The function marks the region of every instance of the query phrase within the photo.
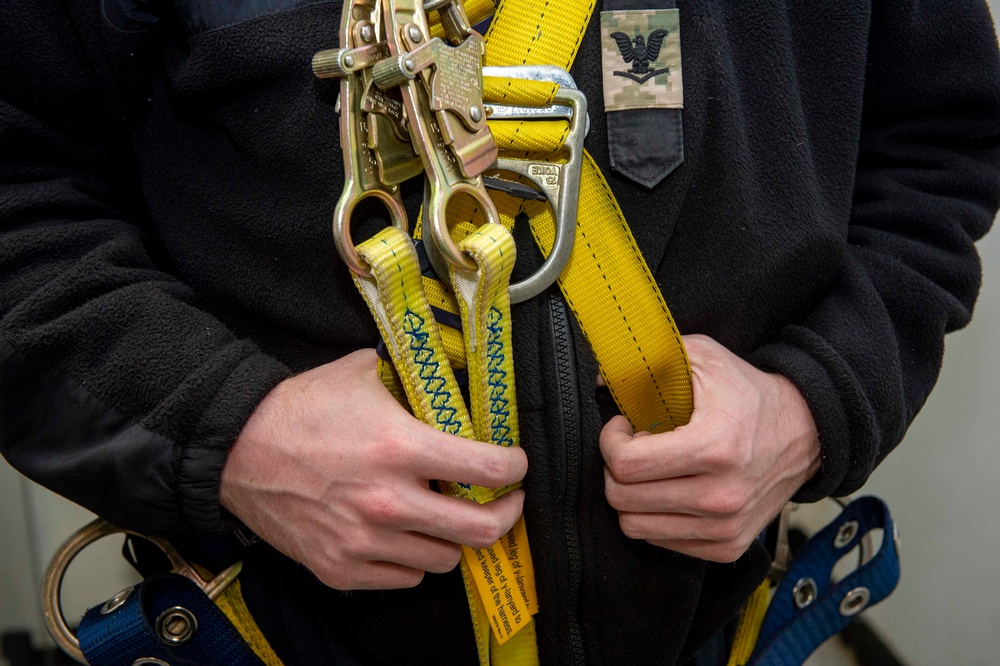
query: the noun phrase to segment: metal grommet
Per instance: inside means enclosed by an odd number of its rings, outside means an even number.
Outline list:
[[[132,666],[171,666],[170,664],[159,659],[150,657],[144,657],[136,660],[132,663]]]
[[[113,597],[106,601],[99,611],[101,615],[107,615],[117,610],[123,606],[133,591],[134,587],[130,586],[116,593]]]
[[[852,617],[858,614],[866,608],[870,599],[870,592],[868,588],[863,587],[859,587],[853,589],[845,595],[839,606],[840,613],[845,617]]]
[[[167,644],[178,645],[185,643],[192,637],[197,628],[197,621],[192,612],[182,606],[176,606],[164,610],[158,617],[156,621],[156,632],[160,639]]]
[[[811,604],[817,598],[817,589],[815,581],[810,578],[803,578],[798,581],[793,589],[793,597],[795,605],[801,610]]]
[[[859,522],[851,520],[843,524],[838,531],[834,540],[834,544],[836,548],[843,548],[851,542],[857,534],[859,529]]]

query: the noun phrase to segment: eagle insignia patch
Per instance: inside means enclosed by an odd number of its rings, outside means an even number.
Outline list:
[[[683,102],[679,18],[678,9],[661,10],[639,10],[605,11],[601,13],[601,29],[604,97],[606,111],[651,108],[683,108]]]

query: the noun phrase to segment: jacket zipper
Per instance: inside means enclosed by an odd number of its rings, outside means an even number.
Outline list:
[[[567,624],[573,663],[585,664],[585,652],[579,616],[580,589],[582,576],[582,552],[580,541],[577,510],[580,487],[580,437],[577,411],[580,405],[575,352],[566,306],[558,296],[553,296],[549,300],[558,401],[563,429],[563,438],[566,460],[566,490],[563,506],[563,523],[567,552],[568,574]]]

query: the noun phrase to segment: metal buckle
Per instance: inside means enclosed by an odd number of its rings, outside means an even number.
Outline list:
[[[490,76],[550,82],[556,83],[562,88],[578,89],[574,79],[568,71],[556,65],[526,65],[522,66],[492,66],[483,68],[483,76]],[[526,119],[534,119],[546,117],[558,117],[571,119],[573,115],[572,107],[555,104],[549,107],[523,107],[510,105],[490,104],[492,111],[490,118],[506,118],[515,119],[519,117]],[[587,112],[586,117],[585,135],[589,135],[590,127],[590,118]]]
[[[120,528],[98,519],[83,527],[67,539],[55,553],[44,575],[42,587],[43,619],[52,638],[65,653],[82,664],[86,663],[77,637],[69,627],[62,612],[61,597],[63,579],[70,564],[83,549],[103,537],[115,534],[126,534],[147,540],[162,550],[171,564],[171,571],[192,581],[212,600],[216,599],[238,576],[242,568],[242,562],[235,563],[210,580],[205,580],[178,552],[170,543],[160,538],[147,536],[131,530]],[[124,604],[131,592],[130,587],[113,596],[102,608],[102,614],[113,613]]]
[[[491,105],[490,119],[533,119],[561,117],[570,119],[570,129],[563,145],[569,159],[564,163],[544,162],[500,156],[489,171],[514,173],[526,178],[536,185],[555,211],[556,233],[552,250],[540,268],[530,277],[510,286],[511,303],[523,302],[539,294],[555,282],[568,260],[572,250],[575,233],[583,152],[583,143],[589,129],[586,95],[576,89],[575,82],[568,72],[556,66],[519,66],[515,67],[483,67],[484,75],[512,78],[553,81],[561,85],[554,105],[547,107],[523,107],[500,105]],[[448,266],[436,242],[427,245],[428,258],[440,278],[448,281]],[[423,221],[425,238],[434,226],[425,214]],[[492,178],[506,184],[511,182]],[[498,189],[509,189],[502,184]]]

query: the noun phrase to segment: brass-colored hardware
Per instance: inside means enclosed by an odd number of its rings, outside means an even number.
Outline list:
[[[205,580],[180,554],[170,543],[162,539],[147,536],[131,530],[120,528],[98,519],[85,526],[69,537],[55,553],[44,575],[42,589],[43,619],[52,638],[65,653],[82,664],[86,664],[78,639],[68,625],[62,612],[61,593],[64,576],[70,564],[84,548],[101,538],[115,534],[125,534],[144,539],[156,545],[168,558],[172,572],[193,581],[213,601],[235,580],[242,568],[242,563],[238,562],[226,569],[210,580]],[[126,603],[131,593],[131,589],[116,593],[101,609],[104,614],[113,613]]]

